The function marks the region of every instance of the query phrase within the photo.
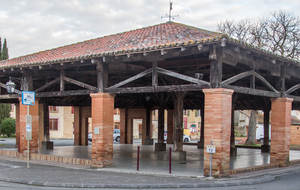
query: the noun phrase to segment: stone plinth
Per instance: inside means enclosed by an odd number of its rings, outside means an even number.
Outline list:
[[[155,151],[166,151],[166,143],[155,143]]]
[[[53,141],[42,141],[42,149],[47,150],[53,150]]]
[[[153,145],[154,144],[154,140],[152,139],[145,139],[144,144],[145,145]]]

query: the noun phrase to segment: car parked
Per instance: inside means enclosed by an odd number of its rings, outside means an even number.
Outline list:
[[[183,135],[183,142],[190,142],[191,138],[190,140],[190,137],[184,134]],[[164,135],[164,141],[168,140],[167,139],[167,133],[165,130]]]
[[[120,140],[120,129],[114,129],[113,134],[113,141],[119,142]],[[91,143],[92,141],[92,133],[89,133],[88,135],[88,139]]]

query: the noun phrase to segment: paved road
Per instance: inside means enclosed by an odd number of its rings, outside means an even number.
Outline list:
[[[208,190],[241,190],[239,189],[246,190],[295,190],[299,190],[300,188],[300,172],[296,172],[294,173],[286,174],[278,176],[276,176],[276,180],[272,182],[254,185],[232,186],[227,187],[205,188],[182,188],[181,190],[207,189]],[[76,190],[79,188],[67,188],[51,187],[47,187],[28,185],[20,184],[16,183],[12,183],[1,181],[0,182],[0,190],[15,190],[19,189],[30,190],[35,190],[39,189],[44,190]],[[87,190],[92,188],[81,188]],[[165,188],[165,190],[170,190],[170,188]],[[103,189],[101,188],[94,188],[97,189]],[[110,188],[108,189],[115,190],[111,188]]]

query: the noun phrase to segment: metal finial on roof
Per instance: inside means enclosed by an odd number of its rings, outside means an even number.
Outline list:
[[[170,3],[169,16],[167,13],[166,16],[161,16],[161,18],[169,18],[169,21],[172,21],[170,20],[175,18],[173,17],[179,17],[179,15],[175,15],[173,16],[171,15],[172,7],[173,2],[170,1]]]

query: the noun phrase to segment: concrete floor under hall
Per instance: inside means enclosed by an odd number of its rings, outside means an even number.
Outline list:
[[[169,164],[168,160],[169,154],[169,148],[174,145],[167,145],[167,151],[154,151],[154,145],[141,145],[139,140],[133,144],[122,144],[114,143],[113,148],[114,146],[113,160],[114,166],[111,168],[105,168],[105,170],[115,171],[134,172],[136,171],[137,163],[137,147],[140,146],[140,172],[160,174],[169,174]],[[185,163],[181,163],[178,161],[172,161],[172,175],[189,176],[203,176],[203,166],[204,164],[203,149],[199,149],[194,145],[184,145],[183,149],[187,152],[187,159]],[[267,164],[270,162],[270,153],[261,153],[261,149],[255,149],[237,148],[237,157],[231,157],[230,169],[236,169]],[[39,154],[43,154],[86,159],[91,159],[91,143],[87,146],[72,146],[73,140],[54,140],[54,150],[39,150]],[[290,160],[295,160],[300,159],[300,151],[292,150],[290,152]],[[11,148],[14,142],[3,142],[2,140],[1,144],[11,144],[11,146],[4,149],[8,150],[16,150],[15,148]]]
[[[167,145],[167,151],[154,151],[154,145],[126,144],[114,144],[113,162],[114,166],[108,170],[117,171],[123,171],[132,172],[136,171],[137,163],[137,147],[140,146],[140,171],[148,173],[165,174],[169,174],[169,164],[168,160],[169,154],[169,148],[174,145]],[[203,168],[204,162],[203,149],[199,149],[194,145],[184,145],[183,149],[187,152],[187,158],[185,163],[181,163],[178,161],[172,161],[172,174],[178,175],[197,176],[203,176]],[[231,157],[230,169],[236,169],[266,164],[270,163],[270,153],[261,153],[261,149],[254,149],[238,148],[237,153],[237,157]],[[87,146],[65,146],[55,147],[54,150],[39,150],[39,154],[48,154],[60,156],[91,159],[91,145]],[[292,151],[290,153],[290,160],[295,160],[300,159],[300,151]]]

